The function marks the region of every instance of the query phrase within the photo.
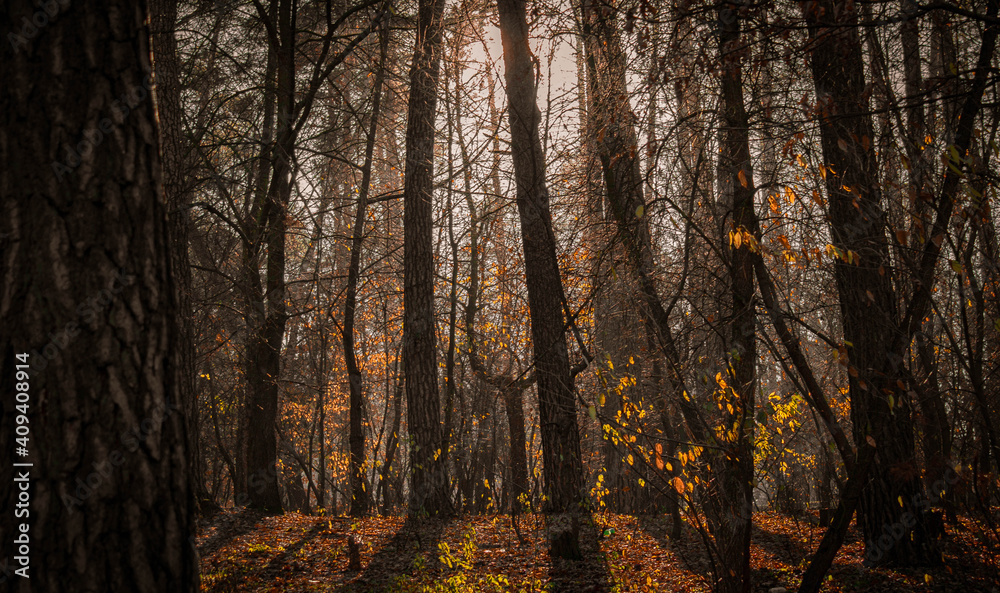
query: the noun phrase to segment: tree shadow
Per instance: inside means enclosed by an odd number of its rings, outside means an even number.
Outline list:
[[[685,522],[682,527],[681,537],[678,541],[668,537],[672,526],[670,517],[665,515],[639,515],[637,519],[639,526],[648,534],[656,540],[663,549],[669,550],[678,558],[685,569],[702,577],[709,583],[713,582],[714,578],[712,567],[702,534]]]
[[[579,539],[582,560],[568,560],[552,558],[549,569],[549,590],[556,592],[574,593],[585,591],[597,593],[612,590],[611,573],[606,556],[601,549],[598,528],[591,517],[585,516],[580,518]]]
[[[203,558],[211,555],[233,540],[254,530],[258,522],[267,515],[261,512],[247,508],[230,511],[224,509],[214,514],[212,518],[205,523],[204,530],[212,533],[197,546],[199,556]]]
[[[785,563],[794,564],[804,558],[811,557],[823,536],[816,538],[811,547],[787,534],[783,533],[777,533],[763,529],[755,524],[752,533],[752,543],[766,552]]]
[[[358,593],[384,590],[399,576],[412,574],[425,569],[430,576],[438,571],[438,548],[447,520],[437,519],[415,519],[408,517],[404,523],[388,542],[373,555],[367,562],[363,561],[364,569],[358,578],[346,586],[342,590],[351,593]]]
[[[328,532],[326,525],[322,522],[318,522],[298,540],[292,544],[283,547],[283,551],[273,558],[260,570],[260,574],[266,575],[277,573],[308,543],[320,535]]]

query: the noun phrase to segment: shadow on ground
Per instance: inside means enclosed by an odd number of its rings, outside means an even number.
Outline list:
[[[681,539],[675,541],[669,537],[672,525],[670,517],[665,515],[642,515],[637,517],[638,525],[657,541],[662,548],[668,549],[680,560],[685,569],[703,577],[709,582],[713,582],[713,564],[706,550],[705,543],[701,534],[687,523],[683,523]]]
[[[210,517],[206,519],[203,529],[211,531],[211,535],[198,546],[198,552],[201,557],[208,557],[235,539],[254,531],[258,526],[258,522],[267,515],[258,511],[245,508],[235,511],[220,511],[215,513]]]
[[[351,593],[363,593],[381,591],[388,587],[401,575],[410,575],[417,572],[419,566],[427,567],[429,574],[435,574],[438,563],[438,546],[447,521],[438,519],[416,519],[408,518],[387,544],[377,551],[366,563],[361,575],[342,590]]]
[[[579,530],[579,541],[582,560],[572,560],[552,559],[549,570],[549,590],[556,592],[573,593],[597,593],[611,590],[611,577],[606,558],[600,547],[600,532],[589,515],[580,519]],[[549,558],[539,559],[540,563]]]

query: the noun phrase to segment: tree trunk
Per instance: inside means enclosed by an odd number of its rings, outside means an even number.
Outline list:
[[[536,84],[528,41],[528,31],[524,0],[498,0],[501,36],[503,45],[517,202],[521,226],[540,414],[547,511],[556,513],[577,512],[582,499],[583,475],[574,390],[565,335],[563,308],[565,301],[558,264],[545,177],[545,166],[539,134],[540,113],[536,103]]]
[[[280,514],[282,510],[276,469],[277,455],[276,427],[278,411],[278,384],[281,362],[281,348],[287,319],[285,275],[286,263],[286,213],[291,193],[291,161],[295,144],[294,121],[295,98],[294,23],[290,0],[280,0],[277,9],[278,44],[275,49],[277,66],[276,104],[278,120],[275,148],[272,152],[271,177],[263,210],[264,232],[268,245],[266,261],[266,310],[256,345],[256,358],[260,376],[254,387],[249,406],[249,431],[252,436],[247,447],[248,493],[251,507],[270,513]]]
[[[406,140],[406,160],[404,182],[404,341],[403,356],[412,477],[409,501],[409,513],[450,514],[449,482],[443,451],[445,436],[442,429],[437,373],[434,304],[434,266],[432,246],[432,212],[434,137],[438,82],[441,62],[444,0],[419,0],[417,35],[410,75],[410,88]]]
[[[822,0],[802,5],[810,36],[812,71],[816,89],[832,238],[836,250],[835,277],[840,298],[844,342],[847,349],[852,422],[856,446],[862,446],[868,436],[873,437],[879,449],[870,481],[862,491],[859,516],[868,558],[871,562],[909,564],[937,561],[935,545],[921,526],[922,516],[915,507],[923,495],[915,454],[911,417],[912,403],[902,378],[903,353],[896,347],[899,322],[891,279],[892,264],[888,252],[871,116],[866,101],[862,54],[854,5],[836,0]]]
[[[371,180],[372,165],[381,101],[382,88],[385,75],[385,65],[389,36],[384,25],[380,28],[380,57],[374,83],[369,130],[366,145],[365,159],[362,169],[362,179],[354,219],[344,310],[343,343],[350,393],[350,436],[350,465],[349,469],[351,500],[350,515],[357,517],[368,513],[368,496],[365,490],[363,409],[364,405],[363,379],[357,360],[354,337],[356,303],[368,197]]]
[[[744,103],[742,79],[740,3],[725,3],[719,7],[719,46],[721,65],[721,120],[718,176],[724,216],[720,236],[728,262],[731,302],[727,303],[730,332],[726,349],[728,355],[727,366],[733,397],[726,393],[721,397],[727,401],[726,409],[735,411],[723,415],[722,424],[727,427],[726,454],[722,464],[719,493],[723,508],[714,534],[719,551],[721,566],[729,568],[729,574],[722,574],[718,590],[724,592],[751,592],[750,548],[753,499],[754,461],[755,393],[757,389],[754,266],[754,258],[760,236],[754,206],[755,189],[750,155],[748,118]]]
[[[12,591],[54,592],[71,590],[159,592],[199,590],[197,556],[194,545],[195,507],[183,419],[176,299],[151,80],[150,43],[145,2],[110,1],[59,5],[62,12],[30,39],[22,36],[0,63],[0,194],[0,249],[4,255],[0,269],[0,388],[5,395],[0,437],[8,447],[26,447],[28,454],[0,468],[0,531],[4,534],[1,553],[26,579],[10,574]],[[0,21],[14,23],[41,13],[35,3],[18,0],[2,4]],[[15,518],[15,504],[25,503],[24,493],[30,493],[28,513]],[[23,414],[28,435],[14,434],[15,418]]]
[[[173,271],[177,295],[179,336],[178,349],[182,411],[186,420],[192,484],[199,504],[210,503],[211,498],[204,485],[205,472],[200,452],[200,427],[197,391],[195,385],[195,357],[191,284],[192,278],[188,249],[190,195],[189,190],[190,148],[184,140],[180,94],[179,68],[175,36],[177,13],[177,0],[150,0],[150,19],[151,37],[154,59],[154,77],[157,113],[161,124],[161,149],[163,160],[163,188],[167,206]]]

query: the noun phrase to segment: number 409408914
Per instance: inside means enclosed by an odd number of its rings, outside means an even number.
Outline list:
[[[27,424],[29,420],[27,416],[29,408],[29,375],[28,371],[30,367],[28,360],[29,354],[21,353],[14,356],[21,364],[16,364],[15,369],[16,409],[18,413],[16,420],[17,427],[16,430],[17,436],[15,440],[18,446],[27,448],[29,440],[28,434],[29,432]]]

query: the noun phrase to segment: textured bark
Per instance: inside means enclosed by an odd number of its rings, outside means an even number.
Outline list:
[[[754,266],[756,243],[759,239],[754,203],[755,188],[750,156],[748,116],[744,105],[741,54],[741,25],[738,14],[742,4],[725,2],[719,9],[719,46],[721,65],[721,119],[718,173],[724,218],[720,236],[728,262],[731,301],[728,305],[729,334],[726,345],[728,369],[732,392],[723,394],[735,412],[723,415],[722,424],[733,433],[726,439],[728,452],[722,460],[719,493],[722,507],[714,534],[719,551],[721,565],[730,571],[722,575],[717,589],[722,592],[751,592],[750,544],[753,501],[754,460],[755,393],[757,389]]]
[[[437,374],[434,302],[433,219],[432,215],[434,131],[441,57],[444,0],[421,0],[418,8],[417,35],[410,75],[410,88],[406,140],[406,159],[404,179],[404,341],[403,357],[412,476],[409,501],[409,514],[424,512],[433,515],[450,513],[449,480],[443,457],[445,436],[442,429]]]
[[[59,4],[60,13],[0,62],[0,194],[3,198],[0,220],[0,303],[2,391],[5,395],[0,439],[14,447],[14,402],[16,353],[30,353],[28,458],[31,468],[0,467],[0,530],[4,535],[0,556],[14,560],[14,503],[19,491],[16,469],[30,473],[30,532],[30,580],[12,577],[11,591],[198,591],[197,556],[193,542],[195,503],[190,482],[179,383],[177,311],[155,115],[151,95],[149,35],[145,2],[105,2]],[[15,0],[0,7],[0,20],[11,24],[40,13],[37,4]]]
[[[172,270],[177,294],[179,339],[177,353],[179,370],[182,408],[187,427],[192,486],[200,505],[212,503],[203,481],[205,473],[200,451],[200,428],[194,367],[195,363],[193,316],[191,289],[192,276],[188,253],[190,193],[190,148],[184,138],[180,94],[180,78],[175,33],[177,14],[177,0],[150,0],[150,21],[157,114],[160,122],[164,193],[167,206],[171,248],[173,253]]]
[[[545,177],[545,164],[539,134],[540,114],[536,102],[536,83],[529,44],[524,0],[497,0],[503,49],[518,211],[520,218],[539,405],[545,482],[546,510],[555,513],[578,512],[582,498],[583,474],[573,381],[571,377],[563,314],[564,296],[558,263]]]
[[[855,9],[851,3],[826,0],[801,5],[809,28],[812,67],[824,157],[832,239],[841,256],[835,263],[835,277],[840,300],[844,340],[848,347],[851,414],[856,446],[862,446],[869,435],[874,438],[879,448],[871,479],[863,491],[858,515],[870,561],[906,564],[936,561],[936,548],[921,526],[922,517],[914,506],[923,495],[915,454],[913,428],[910,419],[913,403],[903,380],[903,350],[910,340],[897,340],[900,327],[891,278],[891,270],[871,116],[866,104],[862,54]],[[903,537],[893,536],[901,528]]]

